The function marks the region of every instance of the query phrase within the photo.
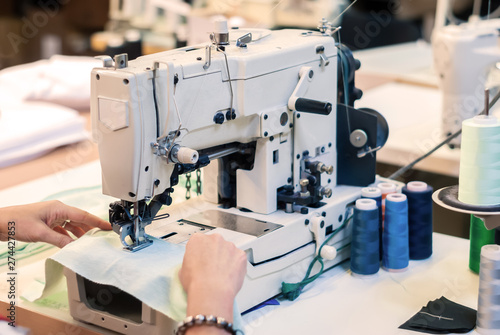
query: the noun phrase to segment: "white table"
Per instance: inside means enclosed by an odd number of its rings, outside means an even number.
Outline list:
[[[377,275],[369,277],[354,277],[349,273],[349,262],[329,271],[304,290],[303,294],[294,302],[286,301],[279,306],[269,306],[242,317],[247,324],[246,335],[287,334],[366,334],[379,335],[402,334],[419,334],[412,331],[403,330],[397,328],[419,311],[427,302],[444,296],[450,300],[475,309],[477,308],[479,276],[468,269],[469,241],[441,234],[434,234],[434,254],[430,259],[423,261],[411,261],[407,272],[401,273],[389,273],[381,269]],[[474,330],[469,334],[477,334]]]

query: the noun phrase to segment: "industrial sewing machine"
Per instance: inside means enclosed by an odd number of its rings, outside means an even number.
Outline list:
[[[387,125],[381,115],[369,109],[357,110],[351,106],[362,93],[354,87],[354,71],[360,66],[345,47],[337,45],[331,34],[332,27],[323,21],[318,31],[290,30],[229,30],[220,21],[208,45],[184,48],[142,57],[128,63],[126,55],[103,59],[104,67],[92,71],[91,106],[94,138],[98,141],[102,171],[103,193],[122,199],[110,205],[110,220],[125,249],[134,252],[146,252],[152,236],[176,243],[185,243],[194,232],[218,232],[247,253],[248,272],[237,302],[242,312],[278,294],[283,281],[300,281],[325,239],[345,223],[352,204],[360,195],[360,188],[375,182],[375,153],[386,141],[388,134]],[[146,331],[150,334],[159,334],[169,323],[165,316],[150,317],[154,312],[144,304],[133,321],[107,310],[96,310],[85,300],[91,287],[99,286],[73,273],[67,272],[72,314],[75,318],[128,334]],[[160,210],[161,206],[171,204],[171,195],[180,175],[203,167],[203,196]],[[336,234],[321,251],[327,269],[345,260],[349,256],[350,226]],[[339,96],[344,104],[336,104]]]
[[[471,16],[468,22],[446,25],[446,21],[449,16],[449,0],[439,0],[436,15],[436,23],[432,38],[434,61],[434,65],[440,81],[440,88],[443,97],[442,108],[442,124],[444,136],[449,136],[461,129],[462,121],[480,113],[484,104],[484,89],[491,84],[488,79],[490,73],[500,61],[500,49],[499,38],[500,18],[488,19]],[[460,136],[450,141],[450,146],[460,146]],[[497,80],[496,85],[500,84]]]

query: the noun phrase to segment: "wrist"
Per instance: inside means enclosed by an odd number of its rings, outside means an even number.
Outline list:
[[[210,315],[197,315],[195,316],[189,316],[184,319],[179,325],[176,331],[175,330],[175,335],[199,335],[220,335],[229,334],[236,335],[237,331],[234,329],[233,324],[229,322],[223,318]]]
[[[233,322],[233,309],[235,294],[232,290],[223,284],[215,286],[205,285],[201,284],[191,284],[187,291],[188,298],[187,311],[187,316],[194,316],[199,314],[206,315],[214,315],[223,318],[229,322]]]

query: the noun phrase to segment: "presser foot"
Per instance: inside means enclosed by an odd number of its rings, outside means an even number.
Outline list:
[[[132,223],[126,224],[118,225],[120,239],[123,246],[123,249],[131,252],[135,252],[147,247],[153,243],[153,240],[148,236],[150,235],[145,234],[143,230],[136,234],[136,227]]]

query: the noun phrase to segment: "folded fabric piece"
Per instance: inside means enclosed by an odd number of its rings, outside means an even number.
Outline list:
[[[113,232],[94,229],[90,231],[85,235],[62,249],[46,262],[46,284],[42,296],[38,299],[43,299],[57,291],[61,281],[66,279],[63,276],[63,266],[92,281],[100,284],[111,285],[120,289],[140,300],[152,308],[168,316],[176,321],[181,321],[186,317],[187,297],[178,278],[178,271],[182,262],[185,246],[174,244],[155,238],[151,246],[134,253],[124,251],[117,235]],[[234,324],[241,329],[242,320],[235,303],[234,318]]]
[[[102,66],[102,62],[91,57],[67,56],[56,55],[48,59],[12,67],[0,71],[0,109],[5,101],[13,101],[17,102],[26,101],[44,101],[51,102],[78,109],[88,109],[90,102],[90,73],[93,68]]]
[[[8,321],[6,321],[0,320],[0,334],[5,335],[30,335],[31,333],[29,329],[22,327],[18,327],[20,326],[13,327],[9,325]]]
[[[0,109],[2,113],[0,119],[0,168],[19,163],[40,156],[53,149],[60,146],[78,142],[88,138],[88,134],[85,129],[85,119],[79,115],[77,111],[62,106],[44,102],[33,102],[3,103]]]
[[[476,310],[470,308],[456,303],[449,300],[444,297],[442,297],[436,300],[431,301],[410,319],[398,328],[433,334],[466,333],[474,329],[476,322]]]

